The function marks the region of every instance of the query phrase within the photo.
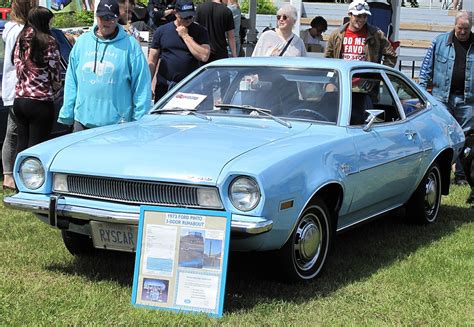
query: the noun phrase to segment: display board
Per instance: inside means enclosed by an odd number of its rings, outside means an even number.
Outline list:
[[[212,316],[221,317],[223,310],[230,232],[230,216],[227,212],[178,208],[147,206],[142,206],[139,223],[135,267],[132,294],[132,304],[141,307],[191,312],[203,312]]]

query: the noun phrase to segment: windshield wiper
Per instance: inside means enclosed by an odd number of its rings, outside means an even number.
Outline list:
[[[158,113],[156,114],[165,113],[177,113],[177,114],[181,113],[191,114],[197,117],[205,120],[212,121],[211,117],[208,116],[204,114],[199,113],[195,110],[186,109],[177,107],[172,107],[174,108],[161,109],[155,110],[151,113],[153,114]]]
[[[238,109],[257,112],[265,116],[269,117],[275,121],[287,127],[288,128],[292,128],[292,125],[288,122],[275,116],[271,114],[271,110],[267,109],[259,108],[248,105],[226,104],[215,104],[214,106],[219,109],[222,110],[228,110],[233,108]]]

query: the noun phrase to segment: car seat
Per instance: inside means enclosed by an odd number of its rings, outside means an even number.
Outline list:
[[[350,125],[362,125],[365,123],[366,115],[365,110],[369,109],[373,109],[373,104],[372,100],[368,94],[359,92],[352,92],[352,101],[351,112]]]

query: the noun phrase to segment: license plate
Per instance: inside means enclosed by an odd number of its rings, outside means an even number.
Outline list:
[[[138,226],[108,223],[103,222],[91,221],[90,224],[92,232],[92,238],[94,247],[102,249],[116,250],[120,251],[133,252],[136,250],[136,243]]]

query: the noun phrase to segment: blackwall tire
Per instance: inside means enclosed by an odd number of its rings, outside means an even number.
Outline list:
[[[430,168],[413,194],[407,204],[406,209],[406,214],[409,222],[417,224],[433,224],[437,219],[441,201],[441,173],[438,164],[434,163]]]
[[[318,199],[304,210],[298,221],[294,230],[286,244],[279,252],[279,256],[281,263],[281,269],[284,275],[285,280],[291,282],[307,281],[311,280],[319,275],[327,261],[333,239],[334,233],[330,213],[323,201]]]

